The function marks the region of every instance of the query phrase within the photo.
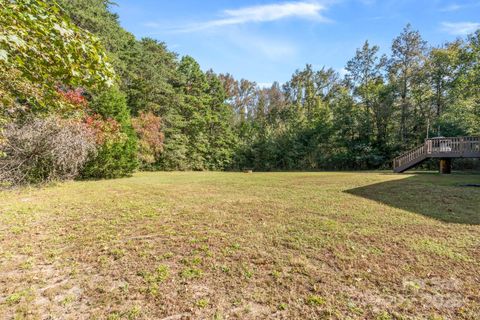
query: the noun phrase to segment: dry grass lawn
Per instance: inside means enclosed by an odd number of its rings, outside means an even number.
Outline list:
[[[480,319],[480,189],[460,186],[469,183],[480,183],[480,175],[462,175],[442,176],[434,174],[400,175],[377,172],[371,173],[140,173],[131,178],[111,181],[74,182],[45,187],[0,192],[0,319],[361,319]]]

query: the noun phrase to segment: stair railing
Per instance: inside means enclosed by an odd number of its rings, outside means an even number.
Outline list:
[[[427,143],[423,144],[425,145],[420,146],[408,151],[405,153],[394,159],[394,168],[402,167],[403,166],[411,162],[420,158],[426,154],[427,152]]]

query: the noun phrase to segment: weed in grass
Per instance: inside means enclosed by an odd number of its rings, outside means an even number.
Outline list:
[[[326,301],[323,297],[316,295],[309,295],[306,300],[307,305],[314,306],[321,306],[325,304],[326,302]]]
[[[25,270],[31,270],[33,267],[33,261],[30,259],[29,259],[25,261],[20,265],[20,269]]]
[[[247,264],[242,264],[242,272],[245,279],[251,279],[253,277],[254,273]]]
[[[189,265],[196,266],[196,265],[200,265],[202,262],[202,258],[197,256],[198,257],[193,257],[190,261]]]
[[[200,239],[193,237],[195,238],[192,238],[188,241],[192,244],[196,244],[200,242],[201,241]]]
[[[404,286],[407,291],[407,292],[412,293],[418,292],[421,288],[421,287],[417,282],[413,281],[406,281],[404,284]]]
[[[155,271],[155,278],[157,282],[163,282],[168,279],[168,278],[170,274],[169,267],[165,265],[159,265]]]
[[[241,247],[239,243],[233,243],[228,246],[222,249],[222,254],[226,256],[231,256],[237,253],[241,250]]]
[[[58,258],[59,254],[58,250],[57,250],[52,249],[47,252],[47,258],[51,261],[53,261],[57,256]]]
[[[128,294],[129,290],[129,283],[125,283],[121,285],[120,284],[119,288],[122,293],[127,294]]]
[[[65,297],[61,302],[62,306],[64,306],[64,307],[72,303],[76,300],[76,297],[72,295],[69,295]]]
[[[109,320],[120,320],[121,318],[121,313],[116,311],[115,311],[113,312],[112,312],[108,315],[106,319]]]
[[[146,292],[154,296],[158,295],[159,285],[164,282],[168,279],[170,275],[170,271],[168,266],[164,265],[161,265],[156,268],[154,272],[140,272],[139,275],[144,279],[146,286]]]
[[[252,278],[254,274],[253,271],[252,271],[248,269],[244,269],[244,275],[246,279],[250,279]]]
[[[14,235],[18,235],[22,233],[26,230],[25,227],[21,226],[14,226],[10,228],[10,230]]]
[[[70,265],[70,269],[69,274],[70,277],[76,277],[74,276],[78,275],[79,271],[79,267],[77,263],[76,262],[72,262]]]
[[[375,320],[393,320],[393,318],[388,312],[384,311],[376,315]]]
[[[278,310],[283,311],[287,309],[288,305],[287,303],[280,303],[278,306]]]
[[[20,314],[28,314],[29,311],[27,307],[31,305],[35,297],[33,292],[32,289],[26,289],[24,290],[18,291],[8,296],[5,300],[6,305],[9,306],[15,306],[16,310],[20,312]]]
[[[115,259],[113,260],[118,260],[125,256],[125,252],[126,253],[124,249],[120,249],[116,248],[110,251],[110,255]]]
[[[21,300],[26,294],[26,292],[25,291],[22,291],[12,294],[6,298],[6,303],[10,305],[18,304]]]
[[[237,307],[241,305],[242,303],[242,299],[238,297],[237,297],[233,299],[232,304],[233,306]]]
[[[144,258],[148,258],[151,254],[149,250],[142,250],[139,254],[140,257]]]
[[[271,274],[275,281],[278,281],[280,278],[282,274],[280,271],[274,270],[271,273]]]
[[[2,257],[6,260],[8,261],[12,259],[14,256],[14,254],[13,253],[9,251],[4,251],[6,252],[0,253],[0,257]]]
[[[192,279],[199,278],[203,275],[203,271],[200,269],[193,267],[186,267],[188,268],[184,268],[180,273],[180,276],[184,279]]]
[[[197,301],[196,304],[197,307],[202,309],[206,308],[209,304],[209,300],[207,299],[201,299]]]
[[[223,273],[227,273],[227,274],[231,272],[229,271],[231,271],[229,266],[225,265],[222,265],[220,268]]]
[[[98,257],[98,262],[101,267],[106,267],[109,263],[108,257],[106,256],[102,256]]]
[[[21,252],[26,255],[30,255],[34,253],[34,250],[32,245],[28,244],[22,247]]]
[[[172,258],[176,255],[173,254],[175,253],[169,252],[162,254],[160,258],[160,259],[165,260],[171,259]]]
[[[213,320],[223,320],[224,318],[221,312],[219,311],[215,311],[214,315],[213,316]]]
[[[155,211],[147,211],[142,214],[143,217],[148,218],[154,218],[159,216],[159,212]],[[135,217],[131,217],[132,221],[134,218]]]
[[[196,251],[197,253],[205,256],[206,257],[211,257],[213,256],[213,252],[210,249],[209,245],[205,244],[202,244]]]
[[[198,256],[197,256],[190,258],[186,257],[181,259],[180,261],[183,265],[188,266],[196,266],[201,264],[202,262],[202,258]]]
[[[141,315],[141,308],[138,306],[133,306],[126,314],[126,318],[129,320],[134,320],[140,317]]]
[[[351,302],[350,301],[347,305],[350,312],[357,315],[361,315],[365,312],[361,309],[363,308],[358,307],[355,303]]]
[[[380,248],[374,247],[369,247],[368,250],[369,253],[373,255],[382,255],[383,253],[383,252]]]
[[[159,284],[155,282],[147,282],[147,286],[145,290],[146,293],[154,297],[158,295],[159,291]]]

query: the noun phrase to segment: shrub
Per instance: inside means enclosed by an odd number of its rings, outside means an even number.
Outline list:
[[[69,89],[67,89],[57,88],[57,92],[61,99],[65,101],[67,103],[74,106],[81,107],[85,107],[89,104],[88,103],[87,99],[85,98],[83,89],[79,88],[73,90]]]
[[[138,158],[144,165],[150,165],[156,162],[163,149],[164,135],[161,130],[162,128],[161,118],[155,115],[151,112],[145,113],[141,112],[137,118],[131,120],[139,141]]]
[[[113,178],[127,176],[133,172],[137,166],[137,141],[135,133],[131,124],[131,120],[124,94],[114,87],[95,96],[90,105],[91,110],[94,115],[87,119],[87,123],[96,133],[97,141],[100,145],[96,157],[92,158],[85,166],[82,175],[85,178]]]
[[[55,180],[65,180],[74,179],[87,161],[88,157],[96,152],[96,146],[93,132],[83,123],[73,120],[65,120],[54,117],[44,119],[38,118],[30,120],[22,124],[9,123],[3,127],[3,139],[0,143],[0,153],[5,154],[0,160],[0,181],[10,186],[23,184],[48,182]]]

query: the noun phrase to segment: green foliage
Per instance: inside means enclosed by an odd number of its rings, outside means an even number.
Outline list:
[[[85,178],[111,178],[127,176],[131,174],[137,167],[137,139],[131,123],[130,115],[127,107],[125,95],[115,87],[95,95],[91,104],[91,108],[94,113],[99,115],[105,120],[112,120],[119,125],[119,132],[113,136],[108,137],[101,145],[96,156],[87,163],[81,175]]]
[[[170,108],[164,109],[165,129],[165,147],[159,161],[159,167],[165,169],[215,170],[224,169],[230,166],[232,162],[236,140],[233,122],[233,113],[229,105],[224,103],[225,99],[224,89],[218,77],[212,72],[204,73],[196,61],[190,57],[183,57],[176,70],[178,78],[174,86],[178,101]]]
[[[113,3],[108,0],[58,0],[59,4],[68,14],[73,22],[78,26],[89,31],[97,36],[108,51],[108,55],[115,70],[121,79],[122,89],[126,88],[125,83],[130,81],[135,77],[136,69],[132,68],[139,53],[139,46],[133,35],[122,28],[119,23],[117,14],[111,13],[107,8]]]
[[[222,85],[215,74],[203,72],[197,62],[192,57],[186,57],[178,61],[176,54],[169,51],[165,44],[149,38],[136,41],[132,35],[120,27],[117,16],[108,11],[108,0],[76,0],[68,1],[62,0],[61,4],[78,25],[96,34],[109,50],[109,55],[121,80],[120,88],[126,95],[127,103],[132,115],[136,116],[142,113],[149,112],[162,119],[163,148],[161,152],[155,155],[155,162],[151,163],[152,155],[149,156],[149,167],[167,170],[205,170],[224,169],[231,166],[237,141],[237,137],[234,129],[232,108],[226,104]]]
[[[0,6],[0,73],[15,74],[17,79],[13,85],[2,81],[0,85],[0,91],[2,95],[2,104],[11,105],[12,101],[21,100],[28,104],[39,104],[44,107],[49,107],[58,104],[59,100],[56,95],[56,85],[63,85],[78,87],[99,87],[113,84],[114,72],[105,55],[102,46],[96,37],[76,26],[67,19],[55,1],[31,0],[19,0],[17,1],[1,1]],[[34,91],[35,95],[30,95]]]
[[[154,112],[164,117],[168,114],[171,108],[175,105],[177,97],[173,85],[178,79],[178,75],[176,71],[177,65],[176,55],[168,50],[164,43],[160,43],[153,39],[145,38],[138,42],[139,55],[134,64],[129,68],[136,71],[129,84],[125,89],[128,99],[128,104],[131,109],[133,114],[137,114],[142,111],[149,111]]]

